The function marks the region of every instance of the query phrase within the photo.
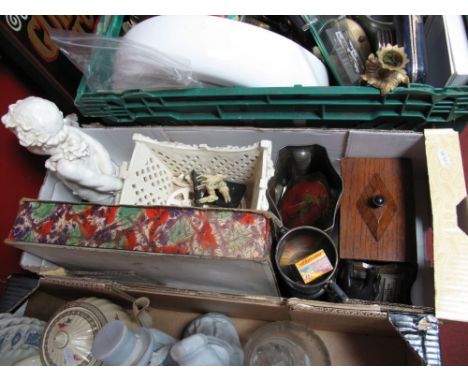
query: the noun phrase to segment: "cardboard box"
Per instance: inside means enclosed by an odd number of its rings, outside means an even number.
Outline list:
[[[290,320],[307,326],[315,330],[324,343],[329,353],[332,365],[422,365],[424,362],[388,318],[388,313],[377,306],[355,306],[313,302],[294,299],[287,300],[282,298],[221,294],[206,292],[197,292],[163,288],[127,287],[111,282],[69,277],[46,277],[41,280],[39,287],[30,297],[24,314],[47,321],[65,303],[81,297],[95,296],[109,299],[129,309],[134,298],[144,296],[149,297],[151,304],[150,313],[153,319],[153,326],[179,339],[183,330],[190,321],[202,314],[209,312],[218,312],[226,314],[232,318],[239,333],[243,347],[251,335],[260,327],[270,322]]]
[[[406,306],[378,304],[337,304],[294,299],[285,299],[255,295],[239,295],[181,290],[156,288],[157,280],[142,280],[137,284],[134,279],[120,279],[128,293],[143,293],[152,297],[156,307],[166,302],[171,310],[193,306],[197,312],[215,310],[240,318],[239,325],[251,325],[242,335],[244,339],[263,320],[291,319],[303,321],[317,329],[335,333],[354,333],[349,337],[334,333],[329,339],[338,349],[334,364],[382,364],[386,362],[404,364],[417,362],[390,322],[394,314],[427,314],[435,311],[439,319],[468,320],[468,307],[465,303],[468,283],[464,275],[468,266],[468,237],[457,224],[468,216],[465,208],[456,208],[466,198],[461,157],[457,133],[451,130],[427,130],[423,133],[395,131],[329,130],[279,128],[271,129],[236,127],[197,127],[88,128],[87,132],[105,145],[116,163],[129,159],[133,148],[131,139],[132,133],[140,133],[154,138],[191,144],[196,143],[246,145],[266,138],[273,141],[273,159],[281,147],[288,145],[320,144],[326,147],[332,161],[338,169],[339,160],[344,157],[409,158],[412,164],[415,211],[414,228],[419,269],[418,278],[412,290],[413,303],[430,309]],[[44,285],[52,281],[51,275],[64,274],[63,269],[25,252],[21,262],[23,268],[48,276],[42,280]],[[48,175],[40,192],[40,199],[75,201],[72,195],[55,177]],[[426,256],[425,233],[431,226],[431,211],[434,236],[434,268]],[[119,274],[108,268],[107,274],[75,271],[75,275],[112,278]],[[160,328],[174,332],[180,327],[175,328],[162,321]],[[380,354],[390,343],[398,347]],[[63,282],[76,285],[72,278],[62,278]],[[187,322],[187,315],[181,314],[181,320]],[[387,344],[388,338],[398,339],[398,345],[392,340]],[[29,252],[33,247],[23,247]],[[361,337],[365,332],[371,337]]]
[[[287,145],[319,144],[325,147],[334,166],[339,170],[339,162],[342,157],[406,157],[410,159],[413,166],[416,213],[416,218],[414,230],[416,238],[418,259],[421,277],[415,285],[413,296],[414,304],[422,306],[433,306],[432,277],[432,269],[425,257],[424,231],[429,227],[430,221],[429,195],[424,147],[424,137],[423,133],[409,132],[350,130],[330,130],[285,128],[269,129],[234,127],[191,127],[134,127],[102,128],[86,128],[86,132],[102,143],[109,151],[112,159],[118,165],[123,161],[128,161],[131,157],[134,145],[132,138],[133,134],[139,133],[154,139],[192,144],[205,143],[209,146],[231,145],[244,146],[266,139],[272,140],[272,156],[275,161],[278,150]],[[94,250],[90,249],[80,255],[74,250],[74,270],[89,271],[94,267],[94,271],[131,271],[142,278],[138,281],[189,289],[195,288],[193,284],[177,282],[169,283],[158,275],[144,275],[137,271],[137,266],[125,267],[109,260],[110,255],[102,255],[99,267],[95,270],[97,264],[94,260],[91,267],[89,254],[93,254],[93,259],[98,259]],[[48,173],[40,192],[39,199],[78,202],[68,189],[55,177]],[[71,258],[72,254],[55,247],[54,255],[51,251],[41,251],[40,256],[64,266],[64,256]],[[41,273],[53,269],[48,265],[42,269],[43,263],[26,255],[22,260],[22,266],[27,269]],[[34,254],[33,245],[21,244],[22,249]],[[165,265],[160,272],[173,273],[169,265]],[[262,279],[263,275],[257,272],[258,276],[249,281],[256,284],[255,278]],[[219,271],[214,270],[210,272],[215,274]],[[82,265],[80,270],[78,260]],[[56,257],[61,256],[60,262]],[[207,290],[201,285],[202,290]]]

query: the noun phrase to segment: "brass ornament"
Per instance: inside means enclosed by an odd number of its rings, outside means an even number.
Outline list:
[[[388,44],[374,54],[370,54],[366,62],[366,69],[365,74],[360,77],[371,86],[381,89],[381,95],[385,95],[394,89],[400,84],[407,84],[410,82],[406,72],[405,68],[409,61],[409,60],[403,48],[396,45],[395,46]]]
[[[409,60],[405,52],[403,47],[399,47],[396,45],[392,46],[391,44],[388,44],[376,52],[379,61],[384,69],[393,70],[403,70],[409,62]]]

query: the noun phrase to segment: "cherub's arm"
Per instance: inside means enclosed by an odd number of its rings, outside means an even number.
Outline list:
[[[57,162],[57,171],[59,175],[68,180],[81,186],[93,189],[100,192],[114,192],[120,190],[122,187],[122,180],[113,176],[103,174],[99,174],[86,167],[82,162],[76,161],[61,160]]]
[[[78,128],[74,127],[70,127],[70,131],[74,134],[78,135],[82,139],[84,140],[89,147],[92,155],[97,157],[98,161],[99,168],[102,172],[104,174],[110,175],[114,174],[114,168],[109,154],[104,146],[99,142],[95,139],[83,132]]]

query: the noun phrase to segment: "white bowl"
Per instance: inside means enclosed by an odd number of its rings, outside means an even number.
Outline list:
[[[142,44],[175,59],[189,60],[195,79],[206,83],[222,86],[270,87],[299,85],[308,86],[328,86],[328,76],[324,64],[311,53],[293,41],[273,32],[248,24],[219,17],[209,16],[158,16],[139,23],[124,36],[125,40]],[[120,88],[118,73],[125,73],[131,61],[133,73],[149,71],[146,63],[140,68],[135,68],[135,61],[125,51],[125,43],[116,56],[114,68],[114,88]]]

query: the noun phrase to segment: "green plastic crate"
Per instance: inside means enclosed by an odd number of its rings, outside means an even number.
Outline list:
[[[102,92],[94,93],[89,91],[83,78],[74,101],[84,117],[91,117],[109,125],[140,125],[149,124],[172,125],[218,125],[274,127],[279,126],[343,127],[389,129],[408,129],[415,130],[452,123],[458,119],[462,121],[468,120],[468,86],[438,89],[424,84],[412,84],[407,87],[400,87],[383,97],[378,89],[367,86],[293,87],[258,88],[235,87],[227,88],[205,88],[149,92],[137,90],[130,90],[122,93]],[[109,25],[102,29],[106,35],[118,35],[123,18],[119,16],[101,19]]]

